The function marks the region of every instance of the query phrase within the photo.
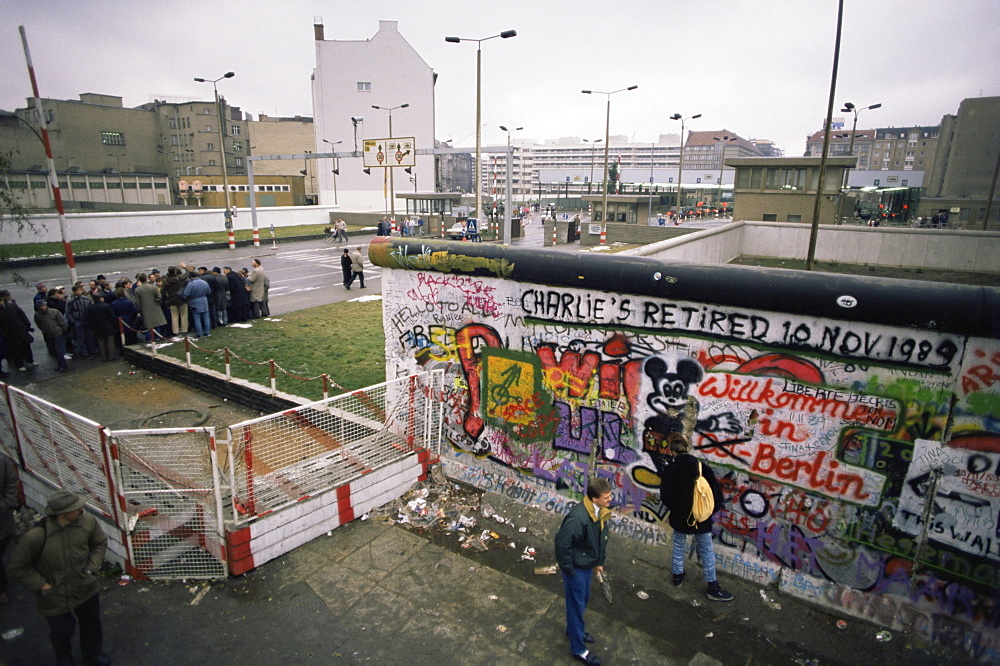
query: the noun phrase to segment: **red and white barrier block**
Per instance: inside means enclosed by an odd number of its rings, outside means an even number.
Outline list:
[[[372,471],[346,484],[317,495],[305,498],[291,506],[263,515],[248,526],[228,533],[227,538],[229,570],[231,574],[239,575],[282,555],[311,540],[403,495],[414,483],[426,477],[430,456],[430,451],[419,450],[402,459]]]

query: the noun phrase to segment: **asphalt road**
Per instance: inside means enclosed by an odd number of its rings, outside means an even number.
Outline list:
[[[174,253],[77,262],[78,279],[87,281],[101,274],[113,281],[124,275],[134,279],[136,274],[156,268],[165,273],[168,266],[181,263],[209,268],[229,266],[236,270],[251,266],[251,258],[259,258],[271,284],[269,296],[271,312],[275,315],[345,300],[364,294],[381,293],[380,269],[366,262],[365,277],[368,289],[364,292],[343,289],[340,256],[344,247],[360,247],[367,261],[367,244],[374,236],[354,236],[349,243],[332,243],[321,240],[299,241],[273,246],[263,241],[260,248],[238,247],[234,250],[216,249],[200,251],[187,248]],[[69,269],[63,264],[25,268],[17,270],[28,286],[14,284],[10,273],[2,273],[0,288],[10,290],[14,299],[30,317],[35,283],[42,281],[49,287],[70,285]]]

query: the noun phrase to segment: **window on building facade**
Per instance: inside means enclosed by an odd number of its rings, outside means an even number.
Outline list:
[[[367,82],[359,81],[357,84],[357,92],[371,92],[372,88],[371,86],[371,82]]]
[[[232,125],[231,128],[231,133],[233,136],[237,136],[241,134],[241,127],[238,125]]]
[[[214,143],[210,142],[206,144],[206,150],[210,150],[208,151],[214,150]]]
[[[236,151],[242,151],[243,149],[243,145],[242,141],[234,141],[233,144],[233,150]]]
[[[101,140],[103,145],[108,145],[125,146],[125,141],[124,134],[117,132],[101,132]]]
[[[235,162],[235,166],[240,167],[244,166],[243,165],[243,158],[241,157],[236,157],[234,158]]]

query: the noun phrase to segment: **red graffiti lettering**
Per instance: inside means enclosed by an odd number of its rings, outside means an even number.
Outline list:
[[[484,421],[480,415],[482,402],[481,397],[481,361],[475,341],[480,340],[483,346],[499,348],[503,346],[499,334],[491,327],[479,324],[471,324],[460,329],[456,332],[455,341],[460,363],[469,387],[469,399],[463,424],[466,433],[474,438],[478,437],[484,426]]]
[[[834,494],[847,496],[851,494],[855,500],[864,500],[871,495],[864,491],[864,479],[859,475],[848,473],[834,473],[841,464],[835,460],[827,460],[827,452],[821,451],[811,460],[775,457],[775,447],[769,444],[759,443],[757,453],[750,469],[756,473],[771,476],[797,484]]]

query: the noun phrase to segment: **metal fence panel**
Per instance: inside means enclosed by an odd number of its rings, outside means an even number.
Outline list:
[[[17,445],[14,427],[14,423],[8,400],[8,385],[0,383],[0,453],[7,456],[16,461],[18,460]]]
[[[18,389],[8,386],[7,391],[25,469],[58,487],[74,491],[88,497],[92,506],[96,507],[113,523],[116,519],[116,513],[111,501],[110,474],[105,456],[102,428],[99,424]]]
[[[266,513],[341,485],[423,448],[437,448],[432,418],[431,374],[425,373],[392,381],[257,419],[230,426],[233,455],[232,484],[234,522],[244,523]]]
[[[115,431],[111,435],[115,445],[120,501],[124,509],[130,562],[140,574],[152,579],[221,578],[227,575],[224,529],[222,522],[221,495],[215,463],[214,429],[209,428]]]

